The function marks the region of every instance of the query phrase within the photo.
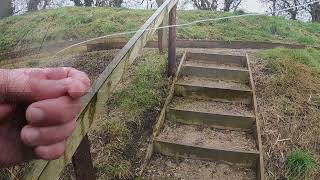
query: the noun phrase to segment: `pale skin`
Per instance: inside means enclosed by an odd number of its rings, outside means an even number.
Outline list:
[[[49,69],[30,69],[0,70],[0,168],[12,166],[35,159],[52,160],[56,159],[63,155],[65,149],[66,141],[71,135],[75,127],[76,121],[76,117],[81,109],[80,98],[88,93],[90,86],[90,80],[86,74],[73,68],[53,68]]]

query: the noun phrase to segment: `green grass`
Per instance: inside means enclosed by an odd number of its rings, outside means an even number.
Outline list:
[[[106,138],[106,145],[101,147],[95,146],[102,152],[101,157],[94,157],[95,165],[98,170],[99,179],[131,179],[136,175],[134,169],[137,161],[132,155],[136,156],[136,153],[139,153],[139,146],[144,142],[141,138],[146,135],[146,131],[150,131],[157,117],[155,116],[151,116],[145,117],[144,113],[157,114],[163,103],[166,96],[168,82],[165,75],[166,55],[160,55],[152,51],[150,52],[146,52],[143,56],[139,58],[138,62],[129,72],[120,84],[120,89],[117,90],[111,100],[107,102],[106,106],[110,112],[102,118],[102,126],[98,125],[103,129],[97,130],[95,134],[103,134]]]
[[[316,161],[315,160],[311,154],[305,151],[299,149],[290,153],[287,158],[286,162],[286,166],[288,177],[289,179],[300,180],[306,179],[311,171],[313,170],[316,165]]]
[[[119,32],[137,30],[151,15],[155,11],[147,10],[132,10],[121,8],[81,8],[69,7],[43,11],[32,13],[26,13],[25,15],[6,18],[0,21],[0,52],[3,51],[11,50],[15,47],[28,46],[39,46],[45,36],[47,41],[58,41],[74,39],[84,39],[96,37]],[[308,23],[297,21],[288,20],[282,17],[274,17],[260,16],[258,17],[249,17],[209,22],[186,27],[178,27],[178,37],[189,39],[203,39],[224,40],[271,41],[275,42],[296,43],[313,46],[317,46],[320,42],[320,23]],[[186,23],[201,19],[221,17],[234,15],[239,13],[229,13],[205,11],[178,11],[178,24]],[[127,38],[133,35],[128,35]]]
[[[259,52],[258,54],[261,58],[269,60],[268,61],[268,66],[272,71],[281,72],[288,69],[287,63],[288,64],[289,64],[293,62],[301,63],[307,65],[316,69],[320,72],[320,50],[312,49],[314,48],[300,49],[293,49],[281,48],[277,48],[275,49],[267,50]]]
[[[0,51],[8,50],[21,44],[26,44],[30,43],[34,46],[39,46],[41,43],[44,37],[46,37],[46,41],[55,41],[81,39],[96,37],[117,32],[135,30],[139,28],[152,13],[152,11],[137,10],[133,11],[121,8],[61,8],[54,10],[49,10],[33,13],[27,13],[21,16],[14,16],[0,20]]]
[[[132,86],[130,86],[126,89],[117,93],[116,93],[115,97],[119,99],[115,105],[121,109],[130,113],[129,115],[134,115],[139,113],[143,109],[148,109],[161,101],[162,96],[158,91],[163,85],[163,78],[162,73],[165,68],[165,60],[162,59],[160,55],[155,55],[152,58],[144,59],[137,68],[136,71],[135,78],[131,81]]]
[[[263,132],[265,149],[269,149],[269,153],[265,161],[266,165],[268,179],[280,179],[301,180],[305,179],[312,180],[316,180],[320,175],[320,166],[316,166],[315,162],[320,163],[319,155],[312,157],[309,152],[315,155],[318,154],[318,139],[316,135],[320,133],[319,116],[319,111],[320,103],[319,99],[320,89],[320,50],[310,48],[302,49],[295,49],[278,48],[274,49],[261,51],[257,55],[262,60],[258,60],[258,65],[252,67],[255,69],[254,77],[256,82],[260,119],[263,119]],[[281,143],[278,147],[274,145],[275,139],[275,134],[290,139],[290,141]],[[296,150],[296,146],[309,151]],[[288,157],[285,162],[283,157]]]

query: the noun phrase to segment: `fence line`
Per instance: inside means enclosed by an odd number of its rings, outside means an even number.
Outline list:
[[[79,145],[88,132],[96,116],[101,110],[101,108],[97,106],[108,99],[126,71],[128,70],[136,57],[138,57],[143,48],[149,39],[151,39],[156,31],[157,27],[159,27],[165,18],[167,18],[169,13],[173,7],[177,4],[178,0],[166,0],[146,22],[140,29],[122,49],[108,66],[102,73],[90,89],[90,93],[82,99],[84,107],[77,119],[77,123],[76,128],[72,135],[67,142],[66,149],[63,157],[53,161],[35,161],[27,173],[24,177],[25,180],[58,180],[62,171],[71,160]],[[151,31],[147,31],[147,29],[152,29]]]

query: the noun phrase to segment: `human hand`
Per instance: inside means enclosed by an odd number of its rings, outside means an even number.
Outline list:
[[[72,68],[53,68],[51,69],[28,69],[6,70],[0,70],[0,168],[11,166],[34,159],[54,160],[60,157],[64,153],[66,140],[73,132],[76,123],[75,118],[81,109],[80,98],[85,95],[90,87],[90,81],[86,74]]]

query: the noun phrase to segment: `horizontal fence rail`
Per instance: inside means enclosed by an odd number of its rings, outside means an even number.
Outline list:
[[[135,58],[139,56],[143,48],[146,44],[148,40],[152,38],[154,33],[156,32],[156,28],[162,24],[165,17],[168,17],[169,13],[173,7],[177,4],[178,0],[166,0],[146,22],[140,29],[119,52],[113,60],[98,78],[92,86],[89,94],[82,99],[84,107],[77,119],[77,123],[76,128],[71,137],[68,139],[64,156],[54,161],[44,161],[40,160],[32,162],[30,167],[24,176],[24,180],[58,180],[63,169],[68,165],[81,142],[88,132],[95,118],[101,111],[100,105],[104,103],[108,99],[126,71],[129,69]],[[146,29],[155,29],[150,31]]]

